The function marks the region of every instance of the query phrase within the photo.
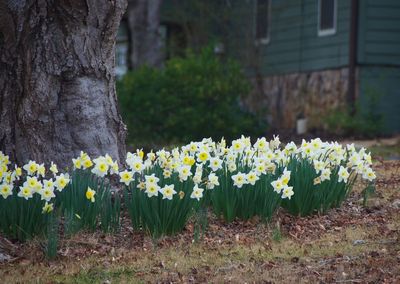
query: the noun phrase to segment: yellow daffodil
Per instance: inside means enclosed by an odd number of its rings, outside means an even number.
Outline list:
[[[89,187],[88,186],[86,193],[86,198],[92,202],[95,202],[95,197],[94,197],[96,193],[96,192]]]
[[[54,209],[54,207],[52,203],[50,203],[46,202],[42,209],[42,213],[44,214],[47,213],[51,213]]]

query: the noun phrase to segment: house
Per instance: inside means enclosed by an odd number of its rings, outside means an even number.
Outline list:
[[[384,115],[384,126],[387,133],[400,132],[400,0],[258,0],[184,1],[164,0],[161,12],[161,23],[166,35],[165,47],[174,46],[171,41],[174,37],[180,39],[179,46],[191,47],[208,42],[216,42],[216,52],[239,60],[258,89],[246,102],[253,109],[265,109],[271,124],[282,129],[294,129],[298,117],[307,117],[310,127],[323,127],[323,117],[329,112],[342,106],[359,107],[361,111],[367,112],[371,106]],[[189,9],[190,4],[186,4],[186,10],[182,14],[182,2],[189,3],[209,3],[208,11],[201,13],[199,8]],[[181,9],[178,17],[174,11]],[[206,18],[212,23],[204,24]],[[184,31],[191,33],[185,36]]]

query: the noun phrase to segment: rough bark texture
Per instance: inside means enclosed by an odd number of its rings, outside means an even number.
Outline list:
[[[33,1],[13,0],[0,0],[0,149],[10,155],[12,159],[20,163],[33,159],[42,162],[54,161],[63,167],[70,163],[70,159],[82,150],[94,156],[107,153],[116,158],[123,157],[125,150],[124,142],[126,130],[118,111],[115,91],[114,72],[115,39],[120,20],[126,7],[126,0],[37,0]]]
[[[162,39],[159,31],[160,23],[160,11],[162,0],[129,0],[128,5],[127,16],[129,32],[130,48],[129,61],[131,70],[143,65],[146,65],[154,67],[160,67],[164,60]]]

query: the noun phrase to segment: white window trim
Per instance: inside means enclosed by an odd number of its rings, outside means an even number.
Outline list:
[[[269,0],[268,3],[268,25],[267,36],[266,38],[255,38],[255,43],[257,45],[261,45],[259,44],[266,45],[270,43],[270,32],[271,26],[270,28],[271,20],[271,4],[272,0]],[[254,21],[254,33],[255,37],[257,36],[257,12],[258,0],[255,0],[254,3],[254,16],[255,14]]]
[[[336,34],[337,30],[337,0],[334,0],[334,9],[333,13],[334,13],[333,17],[333,21],[334,27],[331,29],[326,29],[322,30],[320,29],[320,25],[321,13],[320,15],[321,9],[321,0],[318,0],[318,9],[317,13],[318,19],[318,27],[317,25],[318,36],[322,37],[323,36],[327,36]]]

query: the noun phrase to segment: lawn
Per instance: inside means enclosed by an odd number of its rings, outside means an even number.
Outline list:
[[[334,209],[325,215],[316,215],[309,217],[294,217],[281,210],[267,226],[255,218],[245,222],[237,221],[229,224],[217,219],[210,213],[208,230],[196,240],[192,221],[187,225],[184,232],[174,237],[166,237],[156,240],[133,231],[127,218],[123,218],[122,230],[117,235],[108,235],[100,232],[94,233],[80,233],[60,242],[59,255],[54,261],[47,261],[44,255],[39,241],[29,242],[23,245],[12,244],[4,238],[0,238],[0,252],[12,256],[9,260],[0,264],[0,277],[3,283],[145,283],[149,282],[174,283],[230,282],[237,283],[291,283],[316,282],[357,283],[376,282],[394,283],[400,280],[400,161],[380,161],[374,163],[374,168],[377,172],[377,190],[364,207],[360,186],[356,184],[353,192],[340,209]]]

